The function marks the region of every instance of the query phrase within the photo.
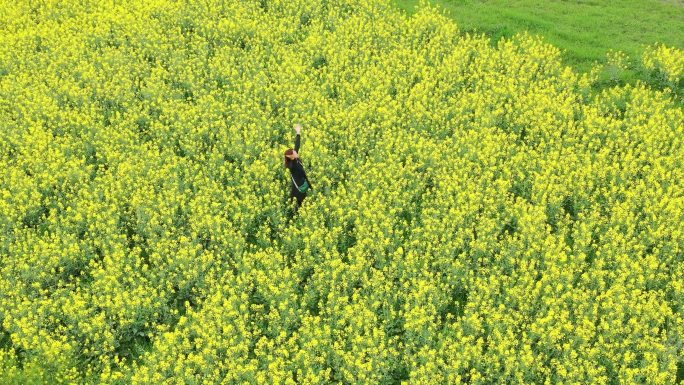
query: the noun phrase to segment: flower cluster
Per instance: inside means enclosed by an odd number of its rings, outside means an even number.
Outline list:
[[[657,44],[651,46],[646,49],[643,55],[643,65],[649,70],[659,72],[662,77],[673,84],[677,84],[684,79],[684,52],[683,50],[661,44]]]

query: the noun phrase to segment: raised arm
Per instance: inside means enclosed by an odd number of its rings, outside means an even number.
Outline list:
[[[296,124],[294,128],[295,128],[296,133],[295,146],[294,150],[299,153],[300,146],[301,130],[301,126],[300,124]]]

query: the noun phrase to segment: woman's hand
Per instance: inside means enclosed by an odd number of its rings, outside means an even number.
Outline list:
[[[294,125],[294,128],[297,134],[300,134],[301,132],[301,127],[302,129],[301,125],[297,123],[297,124]]]

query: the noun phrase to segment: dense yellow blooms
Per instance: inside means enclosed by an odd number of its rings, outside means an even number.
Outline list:
[[[643,61],[644,65],[647,69],[659,72],[664,78],[672,84],[676,84],[682,80],[684,80],[684,51],[673,47],[669,47],[665,45],[659,44],[648,47],[643,54]]]
[[[642,85],[608,88],[594,96],[590,90],[595,74],[580,75],[561,64],[559,50],[536,37],[522,34],[493,44],[485,37],[461,33],[452,21],[426,5],[409,18],[385,0],[102,1],[76,0],[36,2],[0,0],[0,269],[0,382],[84,384],[660,384],[684,383],[684,112],[669,94]],[[314,187],[294,220],[288,218],[289,177],[281,161],[284,150],[293,145],[295,121],[303,123],[302,158]],[[682,77],[681,52],[660,46],[646,60],[676,82]]]

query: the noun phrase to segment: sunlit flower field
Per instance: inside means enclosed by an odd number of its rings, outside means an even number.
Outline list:
[[[684,384],[684,110],[669,88],[637,84],[592,91],[596,76],[563,66],[558,49],[527,33],[494,43],[485,37],[465,34],[437,10],[425,6],[409,18],[385,0],[208,0],[198,1],[114,0],[0,1],[0,243],[0,383],[21,384]],[[314,188],[292,220],[288,170],[283,167],[283,152],[294,145],[294,123],[303,125],[301,157]],[[660,45],[643,57],[644,64],[672,85],[684,76],[684,51]]]

